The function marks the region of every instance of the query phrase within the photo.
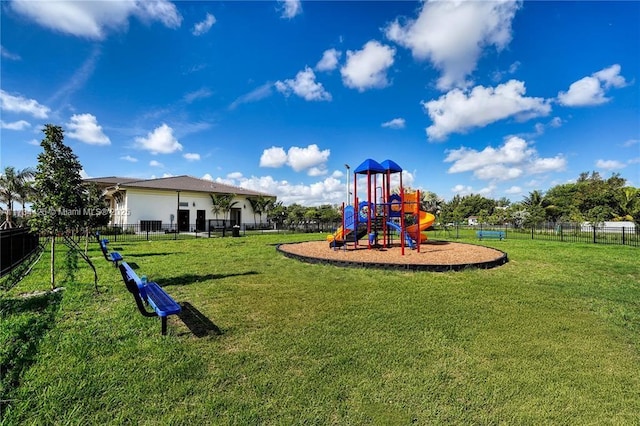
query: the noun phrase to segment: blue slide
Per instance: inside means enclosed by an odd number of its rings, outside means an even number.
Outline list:
[[[408,233],[404,232],[406,244],[412,249],[414,249],[415,245],[412,239]],[[395,230],[402,236],[402,229],[400,226],[393,222],[387,222],[388,226]]]

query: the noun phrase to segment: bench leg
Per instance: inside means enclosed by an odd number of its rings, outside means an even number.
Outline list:
[[[166,335],[167,331],[167,318],[168,317],[165,316],[161,317],[161,333],[162,335]]]

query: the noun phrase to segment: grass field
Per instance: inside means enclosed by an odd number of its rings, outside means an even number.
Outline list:
[[[161,337],[159,319],[141,317],[117,270],[103,259],[95,242],[89,253],[99,270],[99,294],[95,294],[91,270],[81,262],[76,282],[64,283],[65,291],[24,301],[18,294],[47,288],[49,259],[45,256],[27,279],[0,299],[0,359],[3,367],[2,424],[303,424],[637,424],[640,413],[640,273],[638,248],[519,240],[486,242],[508,253],[511,262],[497,269],[444,273],[379,271],[300,263],[276,253],[274,243],[309,239],[309,235],[261,235],[236,238],[138,242],[112,244],[137,271],[162,284],[177,301],[208,320],[199,323],[190,318],[170,318],[168,336]]]

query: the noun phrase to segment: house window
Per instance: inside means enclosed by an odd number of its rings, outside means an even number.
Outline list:
[[[156,231],[160,231],[162,227],[162,222],[159,220],[141,220],[140,223],[140,230],[141,232],[145,232],[149,231],[152,232]]]

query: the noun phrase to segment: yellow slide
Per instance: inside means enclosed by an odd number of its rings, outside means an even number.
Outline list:
[[[425,242],[428,238],[426,233],[420,233],[430,227],[431,227],[435,220],[435,216],[433,214],[422,211],[418,211],[418,224],[411,225],[406,228],[406,232],[411,236],[411,238],[417,241],[419,237],[421,242]]]
[[[344,230],[342,226],[340,226],[336,231],[335,233],[327,236],[327,240],[328,242],[332,242],[336,240],[344,240],[346,236],[350,234],[353,231],[349,229]]]

